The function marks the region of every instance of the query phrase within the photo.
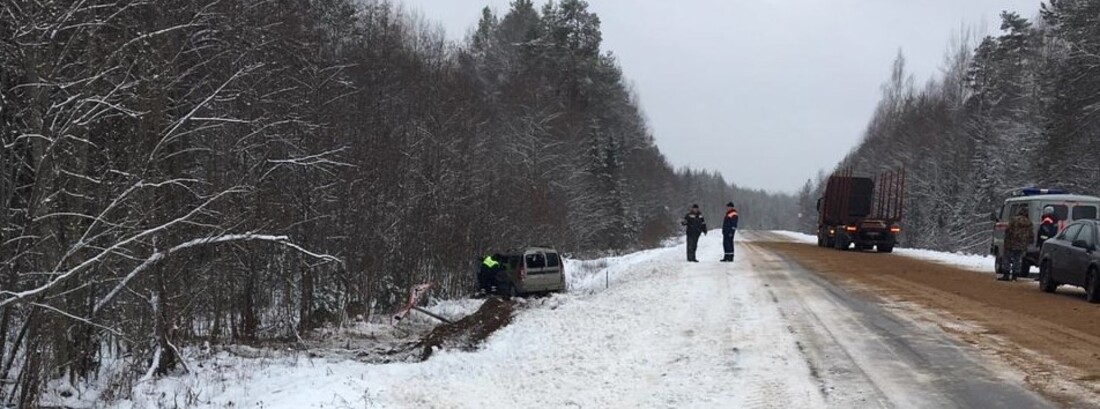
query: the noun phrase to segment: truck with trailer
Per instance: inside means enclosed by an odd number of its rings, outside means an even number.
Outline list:
[[[874,249],[882,253],[891,253],[897,242],[897,237],[901,232],[901,226],[904,204],[905,170],[885,172],[875,178],[854,176],[850,168],[833,174],[827,181],[823,197],[819,198],[817,205],[819,216],[817,232],[817,246],[847,250],[851,248],[858,250],[869,250]]]

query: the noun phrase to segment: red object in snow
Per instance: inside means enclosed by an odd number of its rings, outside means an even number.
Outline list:
[[[407,316],[409,312],[413,309],[420,299],[433,285],[431,282],[413,286],[410,291],[409,299],[407,304],[392,315],[391,325],[395,325]]]

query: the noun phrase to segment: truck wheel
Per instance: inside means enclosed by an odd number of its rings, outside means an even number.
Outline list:
[[[1030,274],[1031,264],[1025,259],[1021,264],[1021,272],[1018,278],[1029,278]]]
[[[842,251],[846,251],[850,244],[844,235],[838,233],[835,239],[835,248]]]
[[[1090,303],[1100,303],[1100,273],[1095,268],[1091,268],[1088,273],[1086,279],[1086,300]]]
[[[1039,286],[1042,292],[1054,293],[1059,285],[1052,277],[1050,261],[1049,260],[1043,262],[1040,267],[1039,280]]]
[[[892,253],[895,246],[891,245],[878,245],[877,248],[878,252],[883,253]]]

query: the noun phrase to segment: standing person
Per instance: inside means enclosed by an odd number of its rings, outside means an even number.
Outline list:
[[[1039,229],[1037,245],[1041,248],[1044,242],[1058,234],[1060,221],[1052,206],[1046,206],[1043,211],[1043,215]]]
[[[706,234],[707,227],[703,216],[701,213],[697,204],[693,204],[690,211],[684,218],[681,224],[686,227],[687,241],[687,260],[690,262],[698,262],[696,255],[697,246],[700,234]]]
[[[1008,277],[1002,276],[997,279],[1003,281],[1009,280],[1014,281],[1020,275],[1024,256],[1029,246],[1035,239],[1035,234],[1032,223],[1028,217],[1028,208],[1021,208],[1018,213],[1010,222],[1005,233],[1005,241],[1004,246],[1008,264]]]
[[[483,294],[490,294],[494,292],[497,285],[499,272],[504,270],[505,266],[499,261],[504,259],[498,254],[486,255],[481,261],[478,277],[479,289]]]
[[[734,238],[738,225],[739,215],[734,203],[730,201],[727,205],[726,215],[723,222],[723,238],[724,256],[721,262],[734,262]]]

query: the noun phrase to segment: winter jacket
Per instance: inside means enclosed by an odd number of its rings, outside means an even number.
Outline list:
[[[1015,251],[1026,251],[1035,238],[1032,222],[1025,215],[1017,215],[1011,219],[1008,227],[1005,232],[1005,241],[1004,245],[1006,250]]]
[[[738,223],[739,217],[737,209],[727,210],[727,212],[723,222],[723,235],[727,236],[735,234],[738,227]]]
[[[701,213],[689,212],[684,218],[681,224],[686,227],[686,233],[690,236],[697,236],[707,231],[706,223],[703,216]]]
[[[1045,215],[1042,220],[1039,228],[1038,239],[1038,243],[1041,247],[1042,243],[1058,234],[1059,228],[1059,222],[1057,216],[1053,215]]]

